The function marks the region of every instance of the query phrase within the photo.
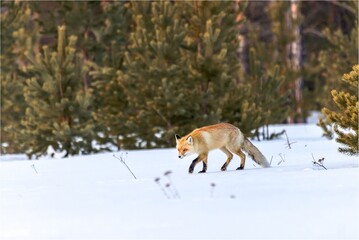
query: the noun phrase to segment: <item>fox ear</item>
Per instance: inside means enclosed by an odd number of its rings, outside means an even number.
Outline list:
[[[178,141],[181,137],[179,135],[175,134],[176,142],[178,142]]]
[[[193,143],[193,139],[190,135],[186,140],[188,144],[192,145]]]

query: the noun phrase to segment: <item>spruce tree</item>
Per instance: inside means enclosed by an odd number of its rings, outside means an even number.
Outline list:
[[[336,106],[336,109],[331,110],[327,108],[323,108],[322,111],[326,118],[327,123],[332,124],[334,131],[337,135],[336,137],[336,141],[347,146],[345,147],[339,147],[338,151],[351,155],[359,155],[358,134],[358,108],[359,110],[358,90],[359,65],[355,65],[350,73],[344,74],[342,80],[348,87],[348,91],[339,91],[335,90],[335,89],[331,91],[332,99]],[[326,129],[324,124],[324,130]]]
[[[91,91],[87,87],[85,79],[88,69],[83,63],[83,57],[80,53],[76,52],[75,46],[77,38],[71,35],[65,42],[65,26],[60,26],[58,34],[57,51],[52,51],[48,46],[44,46],[41,53],[38,53],[35,57],[30,53],[26,54],[31,63],[26,68],[24,72],[33,76],[27,79],[24,91],[25,99],[28,105],[25,117],[21,122],[22,127],[18,133],[22,145],[23,151],[31,158],[34,154],[37,158],[42,155],[46,155],[50,146],[56,151],[64,152],[64,157],[74,154],[96,152],[98,147],[93,145],[93,140],[97,137],[94,125],[91,119]]]

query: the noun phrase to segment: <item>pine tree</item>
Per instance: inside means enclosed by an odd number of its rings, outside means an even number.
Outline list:
[[[0,148],[2,153],[14,153],[20,151],[17,139],[16,131],[20,126],[20,122],[25,114],[26,104],[23,95],[23,89],[26,75],[22,75],[21,68],[28,63],[24,55],[24,51],[37,51],[37,46],[39,39],[39,27],[34,18],[34,13],[27,2],[7,2],[1,1],[1,8],[2,9],[1,18],[2,25],[7,27],[1,28],[1,72],[0,76],[1,86],[1,131]]]
[[[2,69],[1,80],[2,84],[1,121],[1,132],[2,152],[9,152],[20,151],[16,148],[22,141],[17,138],[18,134],[16,130],[20,128],[20,121],[24,118],[26,106],[23,90],[25,83],[25,79],[32,75],[27,67],[29,62],[24,54],[25,50],[31,52],[35,55],[39,52],[43,44],[48,45],[50,49],[56,45],[57,23],[67,23],[67,32],[77,36],[76,51],[83,53],[83,64],[91,62],[88,66],[92,69],[93,65],[102,66],[121,66],[123,61],[118,52],[124,52],[123,48],[126,37],[126,32],[122,30],[128,27],[126,21],[126,2],[103,2],[86,2],[81,3],[75,2],[2,2],[2,23],[7,26],[6,32],[3,28],[1,32],[2,44],[2,56]],[[102,102],[102,98],[103,94],[95,94],[93,99],[92,110],[96,112],[96,108],[101,109],[106,106],[106,102]],[[92,81],[90,75],[86,73],[84,82],[92,91]],[[112,140],[104,137],[104,129],[99,129],[101,137],[96,140],[103,143]],[[98,127],[100,122],[95,122]],[[95,92],[100,89],[94,88]]]
[[[135,130],[131,126],[131,121],[128,114],[134,110],[129,105],[124,91],[117,78],[117,71],[125,71],[124,64],[125,53],[128,45],[130,28],[131,28],[131,15],[129,11],[130,3],[120,2],[109,2],[103,8],[106,18],[102,21],[106,23],[99,36],[102,40],[100,44],[106,49],[103,60],[97,61],[87,61],[90,68],[91,86],[95,93],[93,97],[94,105],[93,117],[96,123],[96,125],[100,127],[99,132],[103,135],[102,139],[103,143],[109,143],[120,148],[129,148],[133,147],[135,140],[131,137]]]
[[[328,123],[333,125],[334,132],[337,134],[336,141],[347,146],[345,147],[340,147],[338,151],[351,155],[359,155],[358,134],[358,108],[359,110],[358,90],[359,65],[354,65],[352,71],[348,74],[344,74],[342,80],[348,87],[348,91],[342,91],[332,90],[331,93],[334,102],[337,107],[334,111],[327,108],[323,108],[322,112],[325,116]]]
[[[302,18],[299,12],[300,7],[300,3],[293,1],[271,1],[266,7],[265,13],[266,17],[263,21],[262,26],[257,24],[255,21],[247,23],[248,31],[248,51],[253,47],[256,51],[257,58],[261,65],[261,68],[273,71],[276,65],[280,66],[279,75],[285,76],[281,85],[281,95],[287,95],[289,89],[290,91],[287,102],[288,115],[287,122],[302,122],[306,115],[306,109],[303,109],[304,104],[304,100],[302,96],[303,87],[301,77],[301,60],[300,35],[298,31]],[[247,66],[247,72],[249,70]]]
[[[347,90],[347,85],[342,81],[338,82],[342,73],[347,71],[349,66],[355,65],[358,61],[358,24],[357,20],[358,12],[358,1],[352,1],[339,2],[339,1],[324,3],[316,3],[319,4],[326,4],[328,7],[322,6],[321,11],[328,15],[325,9],[329,9],[328,6],[332,8],[330,17],[337,16],[330,21],[340,21],[336,24],[333,23],[325,25],[324,29],[320,29],[316,30],[315,34],[307,34],[307,45],[311,45],[308,53],[309,57],[306,65],[304,74],[306,79],[307,84],[312,90],[306,94],[308,99],[312,99],[310,103],[312,109],[320,109],[324,106],[331,108],[335,107],[330,91],[332,89]],[[320,26],[324,23],[319,24],[317,19],[307,19],[313,26],[307,27],[310,30],[314,30],[316,26]],[[333,134],[329,127],[325,135],[329,137]],[[323,16],[319,18],[322,23],[324,21]],[[321,12],[316,8],[319,12],[312,17],[316,16]],[[337,9],[337,14],[333,9]],[[324,121],[321,126],[325,126]]]
[[[173,137],[175,133],[183,134],[200,125],[215,123],[223,119],[221,111],[226,94],[236,82],[238,73],[239,62],[236,53],[238,45],[236,26],[236,14],[241,10],[235,10],[235,5],[231,2],[180,2],[162,1],[160,2],[131,2],[131,10],[135,27],[130,39],[128,52],[125,63],[125,71],[118,72],[118,79],[124,88],[130,107],[134,109],[130,118],[136,133],[133,137],[138,141],[142,141],[138,147],[161,147],[173,145]]]
[[[77,36],[76,49],[82,52],[86,60],[90,60],[96,63],[101,63],[110,56],[112,46],[111,41],[117,41],[120,35],[115,32],[117,26],[122,24],[122,7],[124,3],[120,2],[94,1],[43,1],[32,3],[32,8],[38,13],[38,17],[37,21],[41,24],[42,36],[42,40],[47,45],[52,46],[56,45],[57,25],[63,25],[67,26],[67,30],[68,35],[73,35]]]
[[[347,68],[344,66],[351,66],[357,63],[358,57],[358,28],[354,27],[349,35],[345,34],[340,30],[333,32],[327,29],[323,33],[325,37],[329,42],[330,47],[325,50],[320,52],[318,58],[322,72],[322,75],[325,80],[324,90],[322,85],[321,88],[321,93],[318,100],[322,106],[326,106],[326,104],[331,103],[331,97],[328,93],[330,89],[337,88],[339,83],[340,89],[347,88],[348,85],[344,82],[338,83],[337,79],[341,78],[340,73],[345,72]]]
[[[287,100],[289,96],[289,91],[285,92],[280,91],[283,83],[284,83],[284,77],[279,74],[280,70],[278,64],[271,69],[263,69],[261,66],[261,62],[257,58],[255,49],[251,48],[250,50],[249,63],[249,71],[247,74],[243,69],[241,72],[242,83],[238,84],[233,93],[236,96],[231,96],[225,106],[226,110],[224,112],[233,113],[226,116],[229,122],[232,122],[239,126],[242,132],[248,136],[257,137],[255,138],[269,140],[276,136],[275,134],[269,134],[268,127],[271,124],[275,124],[285,121],[288,111]]]
[[[190,81],[194,81],[196,94],[201,97],[196,101],[200,108],[201,122],[204,125],[216,123],[220,121],[229,121],[228,116],[234,112],[223,112],[228,99],[227,95],[237,87],[239,76],[240,60],[237,51],[239,47],[238,30],[238,25],[244,20],[237,17],[243,13],[245,7],[245,3],[235,3],[228,1],[224,1],[210,2],[206,1],[200,2],[191,2],[181,5],[185,8],[183,16],[188,22],[189,33],[186,40],[191,51],[187,52],[188,57],[190,60]],[[234,97],[239,98],[239,92],[232,95]],[[235,101],[235,98],[231,100]]]
[[[249,74],[245,77],[247,82],[250,83],[251,88],[250,92],[251,98],[261,110],[260,112],[261,120],[258,127],[255,128],[255,134],[257,138],[259,138],[260,132],[259,127],[263,127],[263,130],[261,134],[265,140],[271,139],[276,135],[269,135],[268,129],[270,124],[276,124],[284,122],[288,116],[289,108],[287,103],[290,96],[290,90],[284,91],[282,88],[285,81],[285,76],[280,74],[280,67],[277,65],[270,69],[261,69],[261,62],[257,59],[255,50],[252,48],[250,51],[250,69]]]
[[[344,33],[341,29],[335,30],[329,28],[323,29],[323,36],[325,40],[324,44],[325,48],[319,52],[318,56],[313,54],[310,62],[308,63],[315,67],[306,67],[312,75],[311,78],[314,79],[314,90],[312,96],[311,96],[319,106],[326,106],[327,108],[334,109],[337,107],[334,101],[332,101],[332,97],[330,89],[335,89],[346,92],[347,91],[351,91],[351,86],[344,81],[336,81],[341,78],[340,73],[347,71],[347,66],[352,66],[357,63],[358,41],[358,31],[357,27],[354,27],[347,32],[349,33]],[[320,118],[318,124],[323,130],[323,135],[331,140],[334,136],[333,125],[324,118]],[[353,1],[343,3],[346,9],[350,10],[351,14],[357,13],[356,3]],[[320,75],[320,77],[315,77],[316,75]],[[355,25],[357,25],[357,21],[355,21]]]
[[[31,158],[34,154],[37,158],[42,155],[46,155],[50,146],[56,151],[64,152],[64,157],[74,154],[96,152],[98,147],[93,145],[93,140],[97,138],[94,124],[91,119],[91,91],[87,87],[85,79],[88,69],[83,63],[83,56],[75,51],[75,46],[77,38],[74,36],[69,36],[67,45],[65,41],[65,26],[59,27],[58,38],[57,51],[52,51],[46,46],[43,47],[42,52],[37,54],[35,58],[31,53],[26,54],[31,64],[23,71],[33,77],[27,79],[24,91],[25,99],[28,105],[25,117],[21,122],[22,127],[18,133],[23,151]]]
[[[182,90],[191,88],[191,84],[188,80],[188,68],[187,59],[183,57],[183,45],[187,30],[184,21],[178,17],[178,11],[177,4],[166,1],[159,2],[131,2],[131,11],[135,28],[130,36],[129,46],[125,61],[125,66],[126,72],[118,72],[118,81],[125,90],[129,106],[132,110],[129,114],[130,121],[128,124],[131,129],[135,130],[132,138],[137,139],[137,143],[134,147],[161,147],[170,145],[176,130],[175,123],[187,123],[192,118],[190,112],[195,111],[195,107],[191,101],[195,95],[190,93],[187,96]]]

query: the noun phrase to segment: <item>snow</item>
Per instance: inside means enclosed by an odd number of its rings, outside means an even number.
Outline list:
[[[225,173],[219,170],[226,158],[222,152],[216,150],[210,153],[207,174],[197,174],[202,165],[197,166],[193,175],[188,174],[188,167],[195,156],[178,160],[176,149],[147,150],[120,152],[115,153],[117,157],[122,157],[135,175],[135,179],[120,160],[113,157],[113,153],[106,153],[60,159],[42,158],[38,160],[26,160],[25,155],[2,155],[0,163],[0,239],[38,240],[59,239],[237,239],[359,239],[359,174],[357,157],[349,157],[337,152],[338,144],[321,137],[322,131],[312,123],[308,125],[280,125],[271,127],[271,131],[279,132],[285,128],[292,148],[287,147],[285,135],[280,139],[272,141],[253,142],[272,163],[272,167],[267,169],[261,168],[248,158],[245,169],[241,171],[234,170],[239,166],[239,158],[235,156]],[[316,160],[325,157],[324,164],[328,170],[313,165],[313,155]],[[173,172],[168,177],[163,174],[169,170]],[[161,187],[163,187],[170,199],[163,194]],[[180,197],[175,199],[174,194],[176,189]],[[160,178],[159,185],[154,181],[156,177]],[[171,187],[164,187],[169,182]]]

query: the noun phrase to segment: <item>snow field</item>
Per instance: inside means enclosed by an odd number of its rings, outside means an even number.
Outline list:
[[[221,152],[216,150],[210,153],[207,174],[196,174],[203,167],[198,164],[193,175],[188,174],[188,168],[194,156],[179,160],[175,149],[128,151],[126,162],[136,176],[136,180],[121,162],[113,157],[113,153],[106,153],[62,159],[43,158],[37,161],[29,161],[22,155],[9,155],[1,156],[0,167],[0,239],[128,239],[359,239],[359,210],[358,159],[337,153],[338,143],[321,138],[321,130],[314,125],[272,126],[272,131],[280,131],[285,128],[292,146],[288,148],[285,137],[273,141],[253,142],[272,163],[272,167],[264,170],[247,157],[245,169],[241,171],[234,171],[239,165],[239,158],[235,156],[225,173],[219,170],[227,157]],[[323,157],[326,170],[312,164],[312,154],[316,160]],[[173,198],[174,188],[178,191],[180,198]],[[163,174],[169,170],[172,172],[170,179]],[[165,189],[169,199],[162,193],[161,186]],[[153,180],[160,178],[159,185]]]

